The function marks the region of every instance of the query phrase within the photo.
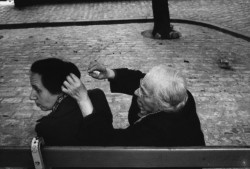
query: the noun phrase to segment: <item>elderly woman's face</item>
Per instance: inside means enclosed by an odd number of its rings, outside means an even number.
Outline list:
[[[30,81],[32,88],[32,90],[30,96],[30,100],[34,100],[37,106],[41,108],[41,110],[46,111],[51,110],[56,101],[58,97],[58,95],[51,94],[44,86],[42,83],[41,79],[41,75],[40,75],[36,73],[32,73],[31,71],[30,76]]]
[[[141,111],[139,114],[139,116],[143,116],[148,114],[151,113],[155,112],[157,109],[154,97],[152,95],[152,87],[143,79],[142,78],[140,84],[139,88],[135,91],[135,95],[138,96],[137,101],[139,107]]]

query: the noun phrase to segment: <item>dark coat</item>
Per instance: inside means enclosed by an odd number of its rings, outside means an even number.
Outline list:
[[[113,129],[112,122],[112,115],[105,96],[102,90],[98,89],[93,90],[89,90],[88,93],[94,108],[93,114],[83,118],[81,111],[76,101],[72,97],[68,96],[64,98],[55,111],[46,116],[45,116],[38,120],[35,128],[38,137],[43,137],[46,146],[66,146],[89,145],[106,145],[106,137],[108,132]]]
[[[186,104],[182,110],[176,113],[172,112],[161,112],[154,114],[149,115],[142,119],[137,121],[139,118],[137,114],[140,110],[137,104],[136,100],[137,96],[133,93],[139,87],[140,83],[140,79],[146,75],[141,72],[127,69],[115,69],[116,74],[115,79],[110,80],[110,87],[112,92],[116,92],[128,94],[133,96],[131,106],[129,110],[129,120],[130,126],[125,129],[115,129],[112,139],[111,144],[121,146],[188,146],[205,146],[204,136],[202,132],[199,119],[196,112],[195,102],[192,95],[188,90],[188,99]]]

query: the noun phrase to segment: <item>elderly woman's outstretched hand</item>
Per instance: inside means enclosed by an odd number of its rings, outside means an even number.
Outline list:
[[[92,61],[92,63],[91,61],[88,67],[88,72],[91,77],[98,79],[109,79],[114,78],[115,74],[113,70],[107,68],[102,64],[100,64],[100,63],[96,61]]]

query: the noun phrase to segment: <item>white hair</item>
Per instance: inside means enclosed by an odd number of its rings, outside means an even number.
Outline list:
[[[176,112],[184,106],[188,98],[186,86],[186,82],[180,71],[177,70],[169,67],[166,65],[160,65],[154,67],[146,74],[145,78],[145,82],[149,84],[150,85],[152,89],[152,93],[159,111],[168,111],[166,112],[172,111]]]

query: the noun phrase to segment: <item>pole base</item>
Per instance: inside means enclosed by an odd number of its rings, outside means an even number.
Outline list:
[[[181,37],[181,33],[177,31],[173,30],[169,33],[169,36],[163,37],[158,33],[155,34],[157,35],[153,35],[152,32],[154,31],[150,30],[145,30],[147,31],[144,31],[140,34],[143,34],[141,35],[147,38],[162,40],[170,40],[179,39]]]

